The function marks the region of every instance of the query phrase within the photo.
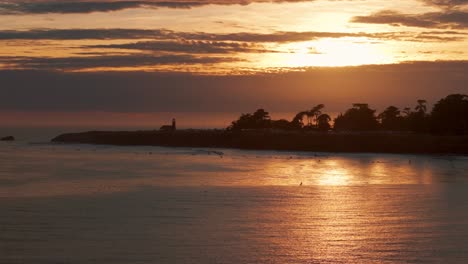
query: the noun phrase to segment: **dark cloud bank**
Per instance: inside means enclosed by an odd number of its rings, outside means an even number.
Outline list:
[[[352,22],[376,24],[388,24],[396,26],[405,26],[412,27],[431,28],[454,29],[464,29],[468,28],[468,12],[457,10],[451,10],[440,12],[435,12],[420,14],[405,14],[389,10],[385,10],[366,16],[357,16],[352,19]]]
[[[176,52],[202,54],[218,54],[241,53],[252,53],[275,52],[275,51],[266,49],[262,46],[243,42],[229,42],[207,41],[143,41],[124,44],[117,44],[101,45],[85,46],[88,48],[122,49],[128,49],[144,51],[153,51]]]
[[[105,0],[97,1],[88,0],[62,1],[55,0],[43,1],[39,0],[33,1],[12,0],[8,1],[0,2],[0,14],[36,14],[59,13],[65,14],[72,13],[109,12],[132,8],[190,8],[213,4],[218,5],[245,5],[257,2],[261,3],[264,2],[272,3],[295,2],[312,1],[310,0],[187,0],[189,1],[181,0],[180,1],[174,0],[170,1],[162,0],[132,1]]]
[[[193,8],[212,4],[219,5],[247,5],[253,3],[280,3],[309,2],[315,0],[174,0],[170,1],[166,0],[127,1],[111,0],[70,0],[66,1],[62,0],[8,0],[0,2],[0,14],[16,15],[27,14],[37,14],[58,13],[63,14],[76,13],[109,12],[132,8]],[[467,0],[419,0],[426,4],[436,6],[443,8],[452,8],[468,4]]]
[[[433,5],[434,6],[451,8],[460,6],[468,4],[468,0],[420,0],[422,1],[429,5]]]
[[[269,42],[284,43],[314,40],[322,38],[364,37],[369,38],[387,40],[400,40],[429,41],[433,40],[456,41],[463,39],[467,34],[455,31],[430,31],[418,33],[410,32],[389,32],[373,33],[357,32],[353,33],[341,32],[324,32],[314,31],[294,32],[280,31],[269,33],[260,33],[244,32],[224,34],[220,33],[216,34],[212,33],[200,32],[193,33],[187,32],[180,32],[163,29],[117,29],[37,29],[20,31],[18,30],[6,30],[0,31],[0,40],[70,40],[93,39],[101,40],[120,39],[137,39],[170,40],[205,41],[230,41],[243,42],[264,43]]]
[[[423,98],[430,102],[452,93],[468,93],[468,61],[458,62],[422,62],[388,65],[332,68],[311,68],[303,72],[278,73],[237,76],[201,76],[178,73],[115,72],[69,73],[46,71],[0,71],[1,86],[0,111],[99,111],[132,112],[186,112],[201,111],[248,112],[260,107],[275,111],[296,111],[320,103],[325,103],[330,111],[341,110],[356,102],[367,102],[380,109],[391,104],[402,106],[412,106],[416,99]]]
[[[227,57],[206,57],[187,55],[154,55],[150,56],[143,54],[137,54],[133,55],[103,55],[83,57],[49,58],[25,57],[0,57],[0,62],[12,64],[17,68],[26,69],[57,70],[76,70],[92,68],[113,67],[135,67],[165,65],[203,64],[210,64],[239,61],[239,59]]]
[[[372,14],[364,16],[357,16],[352,18],[351,22],[375,24],[387,24],[395,26],[402,26],[428,28],[451,29],[468,29],[468,12],[462,8],[468,5],[468,0],[419,0],[428,5],[439,7],[441,11],[435,12],[431,12],[419,14],[415,14],[403,13],[391,10],[385,10]]]

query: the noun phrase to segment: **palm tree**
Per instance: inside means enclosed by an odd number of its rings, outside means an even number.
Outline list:
[[[316,126],[318,126],[318,117],[322,114],[321,110],[325,107],[323,104],[318,104],[309,111],[308,112],[308,116],[314,117]],[[311,126],[311,121],[310,124]]]

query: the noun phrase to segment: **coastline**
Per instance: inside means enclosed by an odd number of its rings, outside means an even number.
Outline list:
[[[180,130],[172,132],[154,131],[93,131],[78,133],[71,133],[59,135],[50,141],[57,143],[74,143],[108,145],[133,146],[191,147],[220,148],[230,148],[250,150],[306,151],[315,152],[372,153],[419,154],[445,154],[468,155],[468,136],[444,136],[420,134],[400,133],[367,132],[359,133],[321,133],[315,132],[254,130],[250,131],[202,130]]]

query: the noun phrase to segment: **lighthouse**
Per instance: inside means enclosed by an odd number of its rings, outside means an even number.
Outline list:
[[[174,117],[172,120],[172,125],[167,125],[161,126],[160,130],[163,131],[167,132],[171,132],[176,130],[176,120]]]

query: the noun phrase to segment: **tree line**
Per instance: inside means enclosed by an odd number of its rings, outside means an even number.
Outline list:
[[[401,110],[395,106],[389,106],[382,112],[378,114],[376,110],[370,108],[368,104],[362,103],[354,103],[351,108],[340,114],[333,121],[333,127],[331,124],[332,118],[327,114],[322,111],[326,107],[322,104],[317,105],[308,110],[297,113],[291,121],[283,119],[277,120],[272,120],[268,112],[263,109],[259,109],[253,113],[242,114],[239,118],[232,123],[227,129],[233,131],[252,129],[304,130],[317,131],[380,131],[393,131],[423,133],[446,134],[468,134],[468,95],[460,94],[451,94],[446,97],[441,99],[436,103],[431,111],[428,111],[426,100],[418,100],[416,105],[413,108],[407,107]]]

